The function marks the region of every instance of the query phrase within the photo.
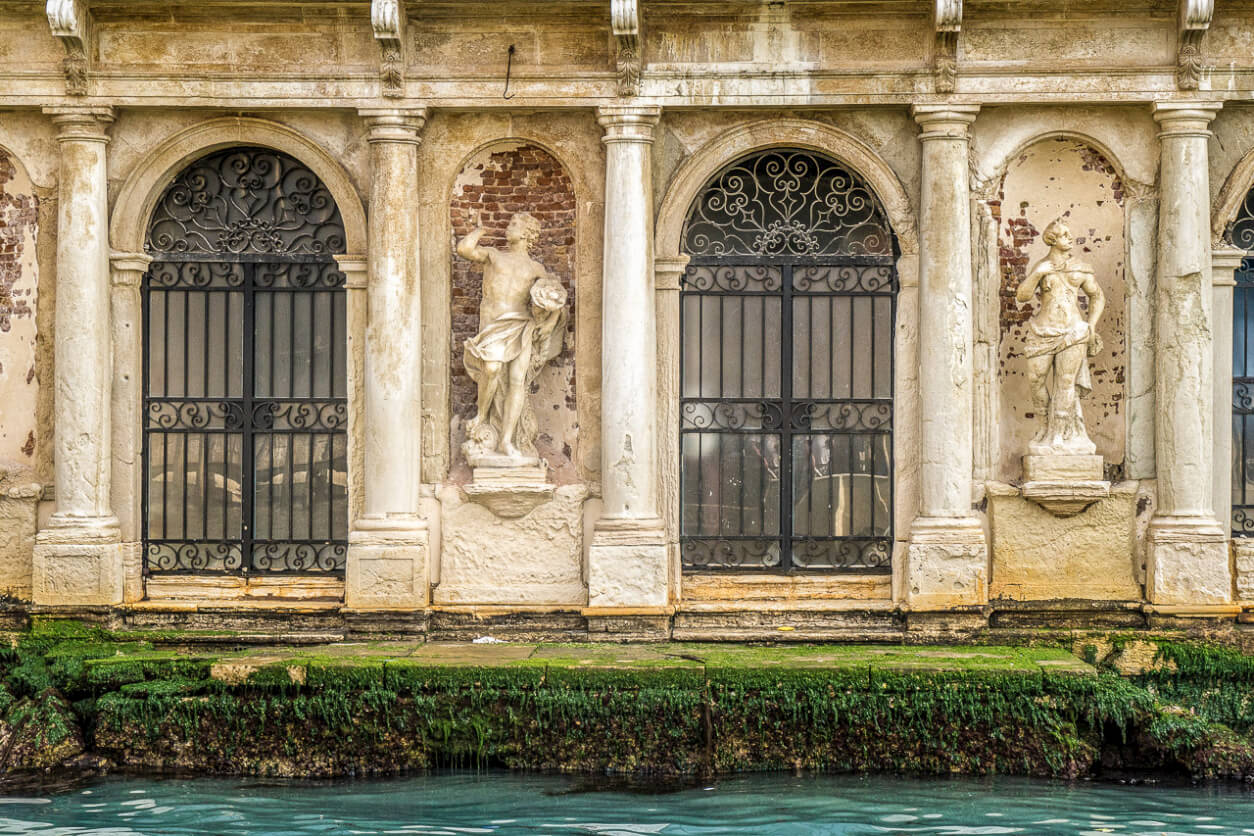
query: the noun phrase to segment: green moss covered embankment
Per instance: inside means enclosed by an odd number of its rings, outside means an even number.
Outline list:
[[[178,637],[116,636],[70,622],[44,622],[23,634],[0,657],[0,763],[5,771],[62,765],[293,776],[365,775],[452,765],[576,771],[675,774],[785,769],[1032,775],[1074,777],[1141,768],[1231,779],[1254,775],[1252,687],[1254,659],[1198,645],[1162,644],[1162,663],[1134,680],[1088,665],[1059,648],[661,645],[455,645],[390,643],[192,653],[158,647]]]

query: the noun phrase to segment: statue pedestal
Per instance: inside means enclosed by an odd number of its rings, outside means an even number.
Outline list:
[[[1101,455],[1039,454],[1023,456],[1025,481],[1022,487],[1023,497],[1037,503],[1056,516],[1067,517],[1080,513],[1094,503],[1109,496],[1111,487],[1110,482],[1103,480],[1104,462]]]
[[[552,499],[556,488],[547,481],[547,467],[536,457],[516,458],[500,455],[476,456],[472,463],[472,482],[463,489],[470,500],[484,506],[501,518],[516,518],[525,516],[540,505]]]

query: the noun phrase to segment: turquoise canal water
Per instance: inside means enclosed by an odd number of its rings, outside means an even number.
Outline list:
[[[685,786],[624,787],[586,779],[487,772],[478,774],[437,774],[403,779],[325,783],[211,779],[155,780],[129,778],[106,779],[45,793],[28,787],[20,794],[0,795],[0,834],[59,834],[242,834],[249,836],[288,834],[533,834],[624,836],[643,834],[1021,834],[1254,834],[1254,791],[1234,786],[1180,787],[976,779],[921,780],[877,777],[818,776],[812,777],[744,776]]]

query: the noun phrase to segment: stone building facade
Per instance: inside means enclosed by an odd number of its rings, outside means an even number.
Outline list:
[[[719,638],[890,637],[1021,623],[1237,621],[1254,605],[1254,365],[1254,191],[1254,5],[1234,0],[1003,3],[954,0],[549,0],[533,2],[0,0],[0,585],[16,612],[92,613],[112,620],[212,627],[256,622],[449,636],[509,629],[564,636]],[[544,356],[538,303],[516,302],[505,360],[474,358],[467,344],[498,339],[485,312],[515,262],[553,282]],[[475,418],[485,373],[522,397],[516,457]],[[1074,387],[1087,447],[1043,456],[1041,434]],[[1068,302],[1079,331],[1040,336],[1045,295],[1084,288]],[[1068,228],[1069,256],[1058,249],[1056,219]],[[1046,265],[1038,296],[1019,292]]]

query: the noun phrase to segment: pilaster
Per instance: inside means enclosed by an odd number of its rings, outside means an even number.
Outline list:
[[[984,529],[971,510],[973,463],[973,394],[974,390],[969,152],[969,129],[980,107],[967,105],[920,105],[912,111],[921,128],[922,160],[919,279],[920,511],[911,528],[900,597],[915,611],[985,603],[988,595],[988,553]]]
[[[152,257],[144,253],[113,252],[110,257],[111,279],[111,334],[113,345],[113,384],[111,418],[113,429],[111,482],[113,507],[118,518],[123,546],[124,600],[130,602],[141,600],[144,595],[142,572],[142,513],[143,478],[142,435],[143,420],[142,361],[143,357],[141,283]]]
[[[418,190],[418,145],[427,114],[425,108],[360,110],[367,127],[372,169],[366,272],[367,327],[364,342],[364,374],[362,379],[364,468],[362,475],[362,512],[351,526],[346,574],[346,605],[354,610],[422,608],[428,604],[429,531],[420,511],[421,463],[421,305],[419,281],[420,232],[413,206]]]
[[[120,526],[111,506],[112,451],[111,446],[112,347],[108,237],[106,151],[112,109],[99,107],[61,107],[45,109],[57,128],[60,154],[58,207],[57,266],[58,285],[54,342],[55,372],[54,439],[56,511],[35,541],[32,598],[37,605],[113,605],[123,600],[123,552]]]
[[[1155,605],[1222,605],[1231,601],[1231,575],[1225,530],[1215,518],[1212,462],[1214,455],[1214,369],[1211,325],[1213,297],[1209,207],[1208,158],[1209,124],[1221,105],[1208,103],[1162,102],[1154,104],[1154,117],[1160,126],[1160,193],[1158,236],[1158,267],[1155,296],[1156,353],[1155,357],[1157,505],[1148,530],[1146,597]]]
[[[669,566],[664,525],[658,513],[656,424],[657,416],[657,337],[652,239],[653,227],[651,144],[661,109],[651,106],[615,106],[597,108],[598,121],[604,129],[603,141],[607,147],[604,242],[602,365],[602,476],[603,513],[595,525],[589,556],[589,607],[596,609],[665,607],[669,600]]]

